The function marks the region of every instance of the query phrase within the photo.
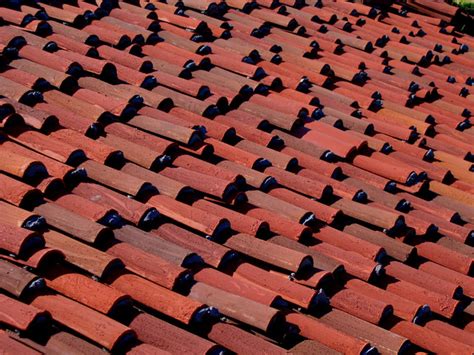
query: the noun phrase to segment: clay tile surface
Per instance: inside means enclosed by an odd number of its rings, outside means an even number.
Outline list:
[[[473,50],[472,15],[448,1],[351,1],[247,0],[83,1],[5,1],[0,4],[0,348],[6,353],[71,353],[200,354],[248,353],[271,354],[474,353],[473,271],[474,245]]]

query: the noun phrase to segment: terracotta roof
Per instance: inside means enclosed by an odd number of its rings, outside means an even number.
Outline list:
[[[57,353],[204,354],[312,354],[425,352],[467,354],[474,353],[473,265],[474,203],[473,95],[474,39],[459,30],[460,11],[443,1],[370,2],[273,0],[181,1],[77,1],[9,1],[0,6],[0,341],[3,352],[24,354]]]

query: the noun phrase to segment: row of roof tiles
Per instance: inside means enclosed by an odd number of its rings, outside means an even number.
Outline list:
[[[94,352],[100,349],[146,353],[219,353],[226,350],[239,353],[394,352],[416,349],[437,352],[473,353],[472,264],[473,220],[471,98],[472,38],[455,31],[443,21],[392,6],[388,12],[349,2],[233,1],[218,3],[189,0],[177,2],[40,2],[0,8],[2,63],[0,174],[1,277],[3,326],[2,348],[33,352]]]

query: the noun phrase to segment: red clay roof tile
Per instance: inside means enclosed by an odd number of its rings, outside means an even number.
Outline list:
[[[472,295],[472,160],[470,115],[474,107],[470,93],[473,39],[455,27],[463,15],[449,5],[419,1],[373,7],[352,2],[249,1],[205,2],[170,0],[166,2],[77,2],[73,4],[11,4],[0,9],[5,16],[0,37],[3,89],[0,100],[1,154],[0,194],[1,224],[27,235],[49,224],[53,229],[34,236],[40,242],[5,246],[1,259],[13,268],[28,267],[3,279],[17,297],[46,275],[49,282],[73,277],[81,287],[73,290],[63,282],[53,287],[65,295],[114,317],[116,308],[126,312],[119,322],[135,324],[139,340],[128,338],[116,346],[119,352],[152,353],[221,351],[275,353],[332,352],[404,352],[411,341],[415,351],[455,351],[471,353],[472,307],[464,308]],[[39,338],[28,333],[8,338],[34,351],[98,352],[97,343],[112,349],[116,336],[94,333],[79,318],[71,318],[85,306],[66,299],[50,303],[53,316],[81,334],[82,338],[46,326]],[[182,295],[189,294],[218,307],[233,321],[217,321],[218,311]],[[306,314],[327,307],[327,291],[334,306],[316,319]],[[122,292],[128,293],[143,313],[138,316]],[[166,328],[176,336],[147,331],[149,326]],[[87,308],[98,323],[114,321]],[[71,313],[64,316],[59,310],[71,301]],[[295,342],[286,342],[285,335],[300,332]],[[451,345],[439,344],[440,337]]]
[[[1,319],[2,323],[6,325],[6,326],[15,330],[23,331],[32,330],[32,331],[39,329],[35,327],[45,326],[43,325],[50,320],[50,315],[43,307],[37,308],[31,305],[26,304],[2,294],[0,295]]]

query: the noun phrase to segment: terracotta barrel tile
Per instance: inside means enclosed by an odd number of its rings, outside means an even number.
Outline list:
[[[103,277],[109,272],[114,269],[121,268],[123,265],[119,259],[100,251],[60,233],[53,231],[48,231],[43,234],[47,247],[55,248],[61,250],[66,257],[66,261],[90,273],[99,277]]]
[[[41,234],[24,229],[16,226],[4,224],[0,224],[0,238],[1,248],[8,252],[18,256],[21,255],[26,255],[31,252],[40,249],[44,246],[44,240]]]
[[[339,273],[344,272],[344,267],[334,259],[307,247],[307,246],[285,237],[281,236],[276,236],[269,239],[270,242],[298,251],[305,253],[313,257],[313,263],[315,268],[321,270],[325,270],[336,274]]]
[[[26,294],[33,292],[40,289],[44,286],[44,281],[35,275],[31,273],[26,270],[16,266],[6,261],[0,260],[0,287],[5,291],[19,298]]]
[[[70,26],[65,25],[60,22],[51,21],[47,23],[49,23],[53,29],[54,34],[59,34],[68,37],[72,38],[78,42],[90,44],[97,43],[99,39],[96,35],[91,35],[85,32]]]
[[[317,219],[326,223],[330,224],[340,215],[340,211],[336,209],[329,206],[323,204],[313,199],[296,193],[291,191],[284,188],[274,188],[268,192],[268,194],[275,197],[299,207],[313,212]]]
[[[3,127],[7,127],[10,125],[14,126],[17,123],[21,123],[21,118],[19,115],[15,115],[15,112],[19,110],[14,107],[14,105],[20,105],[28,107],[28,106],[18,103],[17,101],[6,98],[2,98],[0,101],[1,114],[0,115],[0,123]]]
[[[125,101],[115,97],[109,96],[104,95],[97,91],[83,88],[79,88],[71,95],[74,97],[88,103],[96,105],[102,108],[111,114],[121,117],[125,118],[135,113],[131,105]]]
[[[247,184],[255,188],[265,191],[272,185],[276,184],[276,180],[271,176],[267,174],[260,172],[240,163],[228,160],[224,160],[216,164],[218,166],[233,172],[236,174],[242,175],[245,179]]]
[[[34,185],[38,190],[42,192],[44,196],[52,196],[56,194],[64,188],[64,184],[62,180],[58,178],[54,177],[48,177],[37,183],[33,183],[33,187]],[[82,172],[80,173],[83,174],[82,169],[77,169]]]
[[[261,145],[265,147],[270,147],[281,144],[280,143],[279,137],[263,131],[255,129],[249,125],[235,120],[228,116],[221,116],[223,115],[215,117],[214,121],[222,123],[235,128],[239,136],[256,144]]]
[[[45,166],[51,176],[70,181],[70,179],[74,180],[74,176],[77,172],[78,177],[80,175],[79,171],[72,167],[50,158],[39,153],[24,147],[11,141],[6,141],[2,143],[2,147],[15,153],[20,154],[29,158],[41,161]]]
[[[406,321],[402,321],[389,328],[392,332],[406,337],[415,344],[430,351],[439,353],[444,352],[453,352],[461,354],[467,354],[472,352],[472,347],[468,345],[464,344],[440,334],[425,327],[421,327]]]
[[[159,86],[155,88],[154,87],[153,92],[158,94],[164,97],[169,97],[172,99],[176,106],[192,113],[209,118],[212,118],[219,114],[220,112],[218,108],[215,104],[210,103],[206,101],[202,101],[167,88],[163,86]],[[224,110],[226,108],[225,101],[224,102]]]
[[[67,110],[71,111],[77,115],[83,116],[89,120],[92,123],[111,115],[107,111],[100,107],[89,103],[71,96],[65,94],[56,90],[52,90],[44,93],[44,100],[49,104],[60,107]],[[40,109],[46,110],[47,107],[43,107],[40,103]],[[60,117],[59,113],[57,116]]]
[[[331,187],[327,184],[307,178],[306,179],[299,175],[294,174],[285,171],[276,167],[270,167],[266,169],[265,168],[265,172],[276,178],[280,184],[290,189],[295,190],[299,192],[317,199],[319,199],[330,196],[331,192]]]
[[[366,341],[360,340],[353,336],[344,333],[332,327],[327,325],[316,319],[297,313],[290,313],[285,316],[287,321],[298,326],[300,330],[300,334],[307,338],[320,342],[322,344],[342,353],[357,354],[365,353],[370,347],[369,343]]]
[[[91,160],[89,160],[79,166],[86,170],[89,178],[114,188],[115,189],[139,198],[141,194],[146,194],[156,189],[150,184],[150,183],[130,175],[103,165]]]
[[[474,288],[472,284],[471,279],[468,275],[464,275],[460,273],[438,264],[430,261],[426,261],[421,264],[418,268],[423,271],[439,278],[446,281],[452,282],[459,285],[463,288],[463,293],[471,298],[474,293]]]
[[[171,179],[176,180],[197,190],[219,198],[225,201],[228,201],[234,197],[237,192],[237,188],[235,184],[225,180],[212,176],[203,174],[199,172],[180,167],[169,167],[160,171],[160,174]]]
[[[402,166],[395,166],[386,162],[384,162],[360,155],[353,159],[353,163],[354,165],[374,173],[401,183],[409,183],[416,176],[414,171],[406,167]]]
[[[34,230],[42,230],[45,226],[45,220],[41,216],[17,207],[3,201],[0,201],[0,223],[10,225],[16,227],[23,227],[27,229]]]
[[[88,55],[91,51],[91,47],[71,37],[66,36],[58,33],[52,33],[48,38],[49,40],[54,41],[57,45],[63,49],[68,50],[79,53],[84,55]]]
[[[155,70],[158,70],[178,77],[189,78],[191,77],[190,69],[180,66],[178,62],[170,62],[163,59],[156,58],[152,56],[145,55],[143,58],[152,63]],[[141,48],[138,52],[141,53]],[[190,67],[192,66],[192,62],[189,66]]]
[[[378,175],[362,169],[348,163],[340,162],[336,164],[343,170],[344,174],[354,178],[356,178],[379,189],[387,191],[393,190],[396,185],[396,183],[392,180],[382,177]]]
[[[411,141],[415,135],[414,131],[408,128],[377,120],[369,118],[365,119],[374,125],[374,128],[376,132],[384,134],[398,139],[407,141]]]
[[[432,221],[438,228],[439,233],[450,237],[460,242],[460,243],[471,244],[473,231],[472,227],[467,224],[463,226],[458,225],[447,221],[441,218],[436,214],[429,213],[417,209],[410,212],[411,215],[416,218]]]
[[[53,6],[45,5],[41,7],[45,10],[49,17],[54,19],[56,20],[60,20],[66,23],[75,24],[79,24],[83,22],[84,18],[81,16],[75,13],[58,7]]]
[[[459,301],[455,301],[450,297],[437,292],[428,290],[417,285],[401,280],[397,280],[382,286],[388,291],[404,298],[409,299],[415,302],[428,304],[428,305],[432,311],[441,315],[447,318],[451,318],[454,315],[459,312],[461,306]]]
[[[19,353],[27,355],[37,355],[42,353],[38,351],[37,351],[30,347],[17,341],[13,338],[9,337],[6,332],[2,332],[1,334],[0,332],[0,345],[4,352],[13,354],[15,353]]]
[[[72,354],[79,352],[83,352],[94,355],[99,355],[102,353],[102,349],[76,336],[66,332],[62,331],[51,336],[47,342],[45,347],[51,351],[64,352],[68,352]]]
[[[311,246],[310,249],[321,253],[331,258],[336,260],[342,264],[348,273],[367,282],[373,278],[377,278],[382,271],[381,265],[354,252],[344,250],[330,244],[324,242],[319,244]]]
[[[263,331],[271,333],[276,330],[275,327],[281,326],[281,315],[279,311],[242,297],[218,289],[200,282],[198,282],[191,288],[190,297],[199,301],[207,303],[218,307],[219,311],[226,315]]]
[[[196,144],[200,140],[198,135],[196,131],[192,129],[176,125],[165,121],[152,118],[145,116],[137,116],[128,121],[128,123],[133,126],[152,133],[156,134],[165,138],[170,139],[182,143],[186,145],[192,145]]]
[[[210,268],[205,268],[193,275],[195,279],[206,284],[254,301],[270,307],[283,302],[277,293],[254,284],[243,279],[237,279]]]
[[[264,127],[264,126],[268,126],[269,122],[266,118],[254,115],[243,110],[239,109],[235,109],[230,111],[226,113],[226,117],[229,117],[233,119],[246,124],[252,127],[260,129]]]
[[[410,346],[408,339],[402,336],[393,333],[385,329],[372,324],[341,311],[333,309],[332,311],[327,313],[318,319],[327,326],[333,327],[336,329],[349,335],[357,338],[365,342],[370,342],[370,345],[380,352],[395,353],[406,351]]]
[[[388,303],[393,306],[394,315],[408,321],[421,322],[425,316],[429,315],[429,307],[414,302],[366,283],[357,279],[351,279],[346,282],[345,286],[349,289],[376,300],[381,300]]]
[[[425,327],[438,333],[442,335],[450,338],[461,343],[474,347],[474,335],[466,331],[464,331],[456,327],[446,323],[439,320],[431,320],[426,323]]]
[[[474,206],[474,202],[470,202],[472,201],[473,194],[467,193],[451,186],[440,183],[436,181],[430,181],[430,191],[434,192],[440,195],[451,198],[459,202],[467,204],[470,206]]]
[[[324,123],[320,121],[311,121],[313,122],[306,123],[304,127],[326,134],[343,141],[352,144],[359,150],[363,147],[367,145],[367,143],[365,139],[355,135],[353,135],[351,131],[343,131],[332,126]]]
[[[147,117],[155,119],[165,124],[176,125],[176,132],[172,131],[168,133],[169,139],[173,139],[186,144],[193,146],[200,142],[198,140],[204,138],[204,133],[205,133],[220,140],[233,130],[194,113],[177,107],[174,107],[168,112],[145,106],[138,111],[139,116]],[[189,131],[183,130],[183,128],[191,130],[196,133],[194,135],[188,138]],[[167,132],[155,132],[151,130],[149,131],[162,135]]]
[[[469,246],[447,236],[446,236],[442,238],[441,238],[436,241],[436,243],[445,247],[451,250],[459,253],[466,256],[470,257],[474,255],[471,250]]]
[[[125,47],[131,43],[131,39],[127,35],[123,35],[117,31],[108,30],[104,28],[98,26],[94,24],[90,24],[82,29],[83,31],[91,35],[95,35],[99,37],[103,41],[113,46],[117,46],[117,47],[121,48]]]
[[[228,220],[224,218],[220,218],[212,214],[206,213],[203,211],[172,199],[166,196],[161,195],[156,195],[149,199],[148,204],[155,207],[164,215],[170,218],[208,235],[218,238],[222,234],[227,232],[230,227],[230,224]]]
[[[403,225],[404,225],[404,219],[400,214],[383,210],[374,206],[374,207],[345,199],[341,199],[330,205],[333,207],[338,208],[345,214],[352,217],[371,224],[381,228],[389,230],[396,229]]]
[[[254,95],[250,98],[250,102],[283,112],[294,116],[303,118],[308,117],[313,117],[313,112],[317,109],[314,107],[308,107],[301,103],[286,98],[274,93],[270,93],[266,96]]]
[[[208,71],[197,71],[193,72],[193,80],[201,85],[208,85],[212,93],[226,96],[231,101],[239,95],[247,96],[253,92],[254,86],[255,88],[259,85],[251,80],[231,72],[228,72],[220,68],[215,67]],[[216,42],[213,42],[213,48],[216,48]],[[222,52],[228,49],[221,49]],[[228,42],[227,40],[223,42]]]
[[[164,223],[152,232],[162,238],[182,247],[193,251],[203,258],[206,264],[210,265],[216,268],[222,267],[233,260],[237,257],[237,253],[221,245],[204,238],[185,229],[169,223]]]
[[[459,253],[452,251],[447,248],[442,246],[435,243],[427,242],[416,245],[418,255],[435,262],[448,268],[466,275],[470,275],[473,261],[472,257],[468,257]]]
[[[320,295],[314,290],[281,278],[277,275],[273,274],[251,264],[247,263],[241,263],[236,269],[232,276],[238,279],[243,279],[270,290],[276,292],[286,300],[305,308],[310,308],[317,307],[319,302],[326,296]]]
[[[201,99],[207,96],[211,95],[209,87],[198,82],[187,80],[161,71],[159,72],[153,72],[153,74],[161,85],[162,85],[177,91],[191,96],[198,99]]]
[[[369,199],[374,202],[381,204],[387,207],[391,210],[395,210],[406,211],[410,205],[405,199],[401,198],[396,195],[391,194],[376,187],[371,184],[362,181],[356,178],[349,177],[343,180],[343,183],[361,188],[365,192],[367,193]]]
[[[260,155],[255,154],[239,148],[216,140],[212,138],[209,138],[205,141],[213,146],[215,155],[220,157],[242,165],[248,168],[252,168],[260,166],[268,166],[270,163]]]
[[[474,222],[474,218],[474,214],[470,214],[474,211],[474,207],[471,206],[458,201],[447,196],[436,196],[432,201],[438,206],[440,205],[455,211],[460,214],[461,218],[466,221],[472,223]]]
[[[416,235],[428,235],[433,234],[437,230],[437,226],[429,220],[416,217],[410,213],[409,214],[405,213],[400,213],[404,219],[407,226],[411,227],[415,231]],[[375,202],[369,204],[376,208],[390,212],[392,212],[387,207],[379,204]]]
[[[284,354],[285,350],[272,343],[241,329],[238,327],[231,324],[219,322],[213,325],[207,336],[214,341],[237,353],[241,353],[257,351],[262,354]]]
[[[125,173],[138,178],[145,178],[152,183],[155,187],[159,189],[159,192],[165,195],[174,199],[179,199],[185,196],[189,196],[193,194],[194,190],[190,187],[182,183],[175,180],[169,178],[165,176],[151,171],[139,166],[132,163],[127,163],[120,169]]]
[[[25,72],[47,80],[51,84],[61,89],[68,88],[75,85],[75,80],[70,77],[67,73],[54,69],[42,64],[33,62],[29,60],[25,59],[18,59],[10,63],[10,66]]]
[[[36,74],[29,73],[21,69],[12,68],[8,70],[1,73],[2,78],[8,79],[27,88],[31,88],[40,92],[45,89],[49,87],[48,81],[42,77]]]
[[[112,245],[106,251],[108,254],[121,259],[127,268],[141,276],[162,286],[171,289],[176,286],[186,278],[186,270],[178,265],[173,264],[162,258],[149,252],[144,251],[133,245],[123,242]]]
[[[37,47],[29,45],[25,45],[21,50],[19,54],[22,58],[27,59],[35,63],[40,64],[55,70],[65,73],[76,73],[82,71],[81,65],[73,60],[67,58],[62,58],[60,55],[51,53],[44,51]]]
[[[169,290],[143,278],[132,274],[124,273],[111,281],[110,285],[114,288],[131,296],[136,301],[154,309],[161,313],[171,317],[180,322],[186,324],[197,321],[205,321],[205,315],[214,312],[200,302],[194,300]],[[205,310],[206,314],[200,314]]]
[[[411,257],[415,254],[415,248],[389,237],[381,232],[375,231],[358,224],[354,223],[344,228],[344,232],[351,234],[369,242],[383,247],[387,254],[398,261],[405,262]]]
[[[158,137],[140,130],[121,123],[117,122],[109,125],[105,128],[106,132],[143,146],[155,151],[160,154],[165,154],[174,147],[175,147],[175,143]]]
[[[13,257],[2,255],[1,258],[22,267],[28,267],[32,269],[40,269],[47,265],[51,263],[55,263],[63,261],[65,259],[65,255],[61,251],[57,249],[46,247],[42,249],[35,252],[30,256],[24,259],[17,259]],[[37,286],[41,287],[41,283]]]
[[[0,149],[0,170],[15,176],[21,179],[29,180],[33,180],[40,181],[48,175],[46,168],[41,161],[35,160],[19,154],[17,154],[4,148]]]
[[[182,108],[180,107],[176,107],[171,109],[170,113],[175,120],[179,117],[187,122],[191,126],[196,126],[203,125],[206,129],[206,135],[220,141],[230,141],[235,139],[236,134],[234,126],[221,123],[216,120],[212,120],[207,117],[203,117],[203,116]]]
[[[106,163],[115,159],[119,159],[120,151],[113,147],[108,146],[100,142],[85,137],[77,132],[73,130],[66,129],[62,129],[50,133],[51,136],[61,141],[70,143],[81,148],[87,154],[88,158],[101,162]]]
[[[244,233],[240,233],[229,238],[224,244],[228,247],[253,258],[292,272],[298,273],[312,268],[312,257],[299,252],[264,241]]]
[[[298,117],[294,117],[290,115],[273,110],[269,108],[266,108],[250,102],[246,102],[240,105],[239,109],[256,116],[267,119],[271,124],[282,129],[290,131],[299,126],[301,126],[301,121]]]
[[[357,253],[371,260],[377,260],[381,258],[385,255],[385,250],[377,244],[367,241],[362,238],[355,237],[351,235],[328,226],[324,226],[317,231],[313,233],[313,237],[319,240],[333,245],[345,250],[352,251]]]
[[[43,295],[35,298],[31,303],[33,306],[45,309],[50,312],[55,320],[62,324],[67,326],[109,350],[116,348],[119,349],[131,343],[135,337],[135,333],[129,328],[89,308],[69,299],[59,295]]]
[[[392,262],[385,267],[387,275],[405,281],[410,282],[431,291],[440,293],[449,297],[458,298],[462,293],[462,288],[451,282],[441,280],[437,277],[398,262]]]
[[[19,26],[23,27],[27,25],[27,24],[31,22],[31,18],[29,22],[27,18],[32,16],[33,15],[19,11],[17,11],[7,8],[2,8],[1,11],[2,19],[3,17],[6,21]]]
[[[304,273],[300,275],[294,275],[293,273],[289,275],[276,271],[270,270],[270,272],[279,276],[286,279],[290,278],[294,282],[303,286],[309,287],[311,288],[320,289],[328,284],[328,282],[332,282],[334,276],[330,272],[326,271],[320,271],[314,268],[313,269]]]
[[[53,268],[49,268],[44,274],[46,279],[46,283],[48,287],[70,298],[102,313],[107,314],[113,313],[117,309],[130,302],[129,297],[118,291],[71,270],[65,267],[59,266]]]
[[[50,319],[50,315],[47,311],[43,311],[44,307],[40,307],[36,308],[35,306],[25,304],[2,294],[0,298],[1,319],[2,323],[14,329],[17,329],[21,331],[34,330],[42,329],[36,327],[42,327],[46,326]]]
[[[288,238],[295,240],[299,240],[299,239],[309,235],[311,231],[311,229],[276,212],[261,208],[252,208],[248,209],[246,208],[241,211],[246,215],[264,221],[268,223],[271,231],[282,235]]]
[[[41,110],[50,114],[57,118],[62,126],[76,131],[89,136],[95,136],[98,134],[99,128],[95,122],[85,116],[77,115],[72,111],[60,105],[49,102],[41,102],[35,105],[35,109]]]
[[[459,210],[453,208],[445,207],[432,201],[428,201],[420,198],[411,194],[404,192],[402,192],[397,194],[409,201],[412,206],[418,210],[421,210],[432,215],[436,215],[448,221],[452,221],[455,217]]]
[[[99,138],[99,141],[107,145],[123,152],[126,159],[148,169],[156,169],[166,164],[162,162],[165,156],[153,150],[138,144],[136,144],[120,137],[107,133],[107,136]]]
[[[152,354],[167,355],[172,354],[149,344],[142,343],[134,347],[127,352],[127,354],[144,355]]]
[[[86,242],[93,243],[100,239],[107,239],[112,237],[112,233],[109,229],[94,222],[65,208],[58,204],[50,202],[39,206],[34,209],[34,212],[45,217],[48,224]]]
[[[93,77],[82,77],[78,79],[78,83],[81,88],[86,89],[100,93],[107,96],[118,99],[123,102],[124,101],[130,103],[144,103],[145,98],[140,95],[138,87],[135,93],[122,86],[118,85],[113,85],[100,80]]]
[[[138,338],[142,341],[154,346],[159,349],[168,353],[184,352],[189,353],[206,353],[210,351],[218,350],[218,346],[212,342],[173,325],[149,314],[140,314],[130,323],[130,327],[137,332]],[[161,329],[162,331],[158,332],[154,331],[154,329]]]
[[[264,193],[260,191],[247,191],[246,194],[247,195],[249,204],[251,204],[257,207],[267,209],[271,211],[282,215],[292,220],[292,221],[300,223],[304,225],[310,223],[314,220],[314,214],[303,209],[285,202],[279,199]]]
[[[404,142],[384,134],[377,134],[373,136],[389,143],[395,150],[395,151],[402,152],[407,155],[411,156],[418,159],[423,159],[430,153],[427,150],[417,147],[414,145],[404,144]]]
[[[393,306],[384,302],[387,300],[377,300],[351,289],[344,289],[339,291],[331,297],[331,305],[336,308],[346,312],[356,317],[377,325],[378,324],[389,317],[393,314]]]
[[[212,203],[217,201],[208,200],[204,199],[199,199],[193,203],[193,206],[207,212],[212,213],[219,217],[228,219],[230,221],[232,228],[236,231],[256,236],[262,235],[268,233],[269,227],[266,222],[240,213],[225,207],[217,203]]]
[[[242,181],[243,177],[239,174],[232,171],[212,164],[202,160],[200,160],[188,155],[180,155],[174,159],[173,164],[179,167],[182,167],[194,171],[199,172],[206,175],[213,176],[220,179],[233,182],[239,185],[245,184],[245,181]]]
[[[164,259],[173,264],[185,267],[193,267],[201,265],[203,262],[201,256],[196,253],[192,250],[181,246],[162,238],[155,233],[145,232],[133,226],[127,225],[113,231],[116,239],[130,244],[138,248],[151,254],[156,255]]]
[[[54,203],[74,213],[98,223],[105,224],[110,224],[106,221],[114,216],[116,218],[120,218],[117,212],[114,210],[103,206],[78,195],[71,194],[63,195],[56,199],[54,199]]]
[[[108,210],[115,210],[119,212],[120,216],[138,225],[142,225],[153,224],[159,216],[156,209],[147,207],[147,206],[107,188],[96,184],[88,183],[81,183],[73,189],[73,193],[103,207]]]
[[[289,353],[294,354],[310,354],[314,353],[323,354],[343,354],[326,346],[319,342],[312,340],[304,340],[293,347],[289,350]]]

